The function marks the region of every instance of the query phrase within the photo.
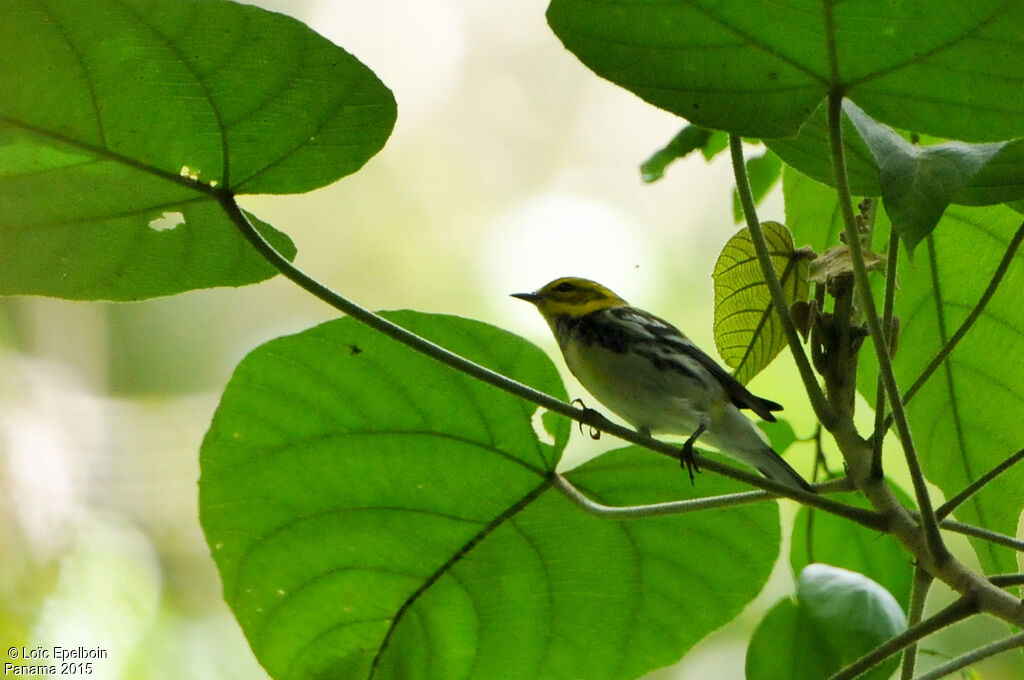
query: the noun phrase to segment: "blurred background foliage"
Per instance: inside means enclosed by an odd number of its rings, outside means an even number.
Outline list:
[[[592,74],[561,46],[544,22],[545,0],[475,4],[456,0],[380,0],[371,4],[333,0],[265,0],[254,4],[297,17],[362,60],[395,92],[400,113],[386,148],[359,173],[306,195],[241,197],[242,206],[289,234],[299,248],[298,266],[361,304],[374,309],[407,308],[469,316],[519,332],[554,354],[554,344],[535,311],[507,297],[564,274],[589,277],[682,326],[703,348],[712,349],[712,271],[718,252],[733,233],[732,176],[725,153],[708,162],[697,153],[671,166],[662,181],[643,185],[638,166],[679,131],[682,121]],[[221,597],[219,581],[197,519],[198,447],[223,387],[241,356],[260,343],[335,316],[331,309],[280,277],[248,288],[208,290],[132,304],[82,303],[32,297],[0,299],[0,551],[0,638],[12,644],[80,645],[106,648],[110,657],[97,664],[95,678],[265,678]],[[699,644],[679,665],[649,675],[661,680],[742,676],[745,642],[766,608],[793,587],[788,565],[781,560],[766,591],[737,620]],[[754,390],[782,403],[798,437],[813,434],[813,417],[791,376],[787,354],[754,380]],[[940,659],[1000,634],[983,623],[959,627],[936,640]],[[615,443],[576,435],[566,454],[570,466]],[[778,186],[762,203],[761,217],[785,221]],[[799,443],[795,464],[806,470],[813,448]],[[569,394],[586,396],[570,378]]]

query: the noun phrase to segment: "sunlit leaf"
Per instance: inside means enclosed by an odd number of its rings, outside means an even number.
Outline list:
[[[786,345],[786,339],[779,321],[748,230],[743,228],[729,240],[720,254],[714,269],[715,305],[714,330],[718,352],[740,382],[747,382],[768,364]],[[774,266],[789,302],[806,299],[808,292],[806,258],[794,252],[792,236],[783,224],[765,221],[762,226]]]
[[[830,91],[841,91],[875,118],[893,126],[944,137],[972,140],[998,140],[1024,135],[1024,76],[1016,57],[1024,50],[1024,37],[1017,28],[1024,23],[1024,5],[995,0],[964,3],[953,0],[911,0],[895,4],[881,0],[864,0],[854,3],[821,3],[810,0],[758,3],[741,0],[702,0],[652,3],[646,0],[551,0],[547,21],[566,47],[597,74],[698,125],[759,137],[781,137],[794,134]]]
[[[210,190],[240,193],[287,193],[309,191],[357,170],[382,147],[393,125],[396,109],[390,92],[356,59],[294,19],[227,1],[183,2],[174,0],[6,1],[0,4],[0,209],[0,294],[32,293],[70,298],[131,300],[220,285],[240,285],[265,279],[275,274],[224,215]],[[295,254],[287,238],[263,226],[265,232],[285,254]]]
[[[616,522],[586,514],[552,487],[552,475],[570,431],[567,419],[555,419],[553,446],[539,442],[531,420],[533,405],[453,371],[351,320],[344,318],[265,344],[242,361],[226,389],[201,451],[200,507],[202,524],[224,584],[225,596],[259,660],[274,679],[318,677],[373,678],[628,679],[677,660],[696,641],[737,614],[759,592],[776,558],[780,537],[775,504],[649,520]],[[607,453],[569,474],[571,481],[598,502],[615,505],[657,502],[740,490],[731,480],[709,476],[692,488],[674,461],[638,449]],[[445,346],[563,399],[565,394],[554,365],[539,349],[504,331],[464,319],[400,312],[389,317]]]

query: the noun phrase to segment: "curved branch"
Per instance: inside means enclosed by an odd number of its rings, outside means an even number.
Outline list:
[[[904,403],[908,402],[919,390],[955,348],[977,320],[1000,285],[1024,238],[1024,222],[1022,222],[1012,238],[986,289],[971,311],[958,328],[906,392],[904,396]]]
[[[1024,632],[1006,637],[1002,640],[986,645],[954,659],[919,676],[914,680],[938,680],[969,665],[999,653],[1024,646]]]
[[[438,345],[358,305],[307,275],[276,250],[251,223],[230,192],[211,190],[212,194],[247,240],[283,275],[311,294],[360,322],[407,346],[455,369],[525,400],[636,445],[678,460],[680,456],[679,446],[657,440],[626,427],[612,422],[593,409],[580,409],[469,360]],[[723,475],[777,495],[794,499],[830,512],[846,513],[849,506],[802,489],[759,476],[724,463],[694,454],[701,468]],[[862,524],[883,531],[887,525],[879,514],[855,508],[865,513],[860,518]]]
[[[946,502],[936,510],[936,514],[939,519],[945,518],[965,501],[993,480],[997,476],[1011,467],[1024,458],[1024,449],[1020,449],[964,489]]]
[[[829,680],[852,680],[892,655],[942,628],[964,619],[978,611],[977,605],[962,597],[929,618],[924,620],[885,642],[831,676]]]
[[[777,495],[761,491],[754,491],[720,495],[711,497],[632,506],[608,506],[590,499],[564,476],[559,474],[554,476],[554,486],[576,505],[592,515],[603,518],[621,520],[635,519],[673,515],[709,509],[734,506],[777,499]],[[850,485],[843,479],[815,486],[815,491],[820,493],[850,491]],[[848,513],[844,511],[835,513],[855,521],[864,520],[875,521],[870,516],[862,514],[863,509],[847,506],[847,510],[856,510],[861,512]]]

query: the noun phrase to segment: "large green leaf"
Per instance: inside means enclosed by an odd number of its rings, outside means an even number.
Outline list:
[[[1019,415],[1024,409],[1024,311],[1017,303],[1016,292],[1024,288],[1024,256],[1017,254],[996,294],[952,354],[908,404],[908,414],[922,466],[927,477],[949,498],[1024,445]],[[1022,218],[1020,214],[1001,206],[978,208],[951,206],[912,264],[901,250],[895,311],[901,323],[894,365],[898,384],[906,391],[979,301]],[[784,179],[787,219],[797,243],[822,241],[835,233],[838,222],[835,192],[788,169]],[[1024,468],[1018,466],[1005,473],[957,510],[957,518],[1014,536],[1024,503]],[[971,539],[986,572],[1015,570],[1015,558],[1010,550],[976,539]],[[870,404],[876,397],[877,364],[873,350],[867,346],[862,352],[857,387]],[[887,242],[888,222],[880,210],[876,224],[875,245]]]
[[[978,0],[967,4],[956,0],[861,0],[857,2],[714,0],[551,0],[547,21],[566,47],[596,73],[654,103],[699,125],[757,137],[792,136],[830,91],[841,91],[874,117],[890,125],[943,137],[980,141],[1004,139],[1024,134],[1024,74],[1016,57],[1024,48],[1024,4],[999,0]]]
[[[275,272],[256,254],[219,209],[210,189],[240,193],[287,193],[311,190],[357,170],[385,143],[396,111],[392,95],[363,64],[292,18],[225,1],[183,2],[176,0],[5,0],[0,6],[0,187],[0,293],[27,293],[89,299],[136,299],[219,285],[239,285],[268,278]],[[294,253],[285,236],[273,235],[280,249]]]
[[[260,662],[274,678],[530,679],[551,678],[626,679],[677,660],[696,641],[737,614],[765,583],[779,547],[778,513],[774,504],[640,521],[618,522],[589,516],[554,489],[551,476],[570,431],[568,420],[548,419],[554,443],[541,443],[530,420],[534,406],[451,370],[351,320],[345,318],[267,343],[242,360],[226,390],[201,450],[200,508],[203,527],[223,580],[225,596]],[[623,449],[600,457],[569,474],[573,482],[599,502],[618,505],[655,502],[740,489],[730,480],[704,476],[694,490],[674,462],[641,450]],[[401,312],[388,317],[456,351],[564,399],[565,393],[553,364],[539,349],[506,332],[466,319]]]
[[[763,275],[749,231],[744,227],[730,238],[719,255],[713,274],[715,291],[714,332],[718,352],[740,382],[746,383],[771,362],[788,344]],[[807,259],[794,251],[792,235],[785,226],[777,222],[764,222],[762,226],[774,267],[781,282],[788,301],[806,300],[808,292]]]

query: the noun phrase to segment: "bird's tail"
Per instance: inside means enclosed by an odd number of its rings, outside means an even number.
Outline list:
[[[766,447],[764,455],[760,456],[756,468],[764,476],[775,481],[797,487],[807,491],[814,492],[810,484],[770,447]]]

